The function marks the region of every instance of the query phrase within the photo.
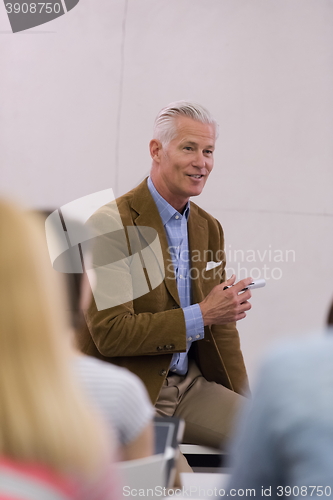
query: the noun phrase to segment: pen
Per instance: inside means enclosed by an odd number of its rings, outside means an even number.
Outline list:
[[[255,280],[252,282],[246,287],[241,290],[241,292],[250,289],[260,288],[265,286],[266,284],[266,280],[264,279],[257,279],[259,280]],[[228,289],[234,286],[235,285],[229,285],[231,286],[226,286],[222,289],[224,290]]]

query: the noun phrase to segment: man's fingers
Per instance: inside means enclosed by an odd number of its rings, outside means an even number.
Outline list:
[[[234,288],[237,293],[238,293],[252,283],[252,281],[253,281],[251,277],[247,278],[246,278],[240,281],[236,284],[235,284],[233,288]]]
[[[246,313],[244,312],[245,313],[241,313],[236,317],[235,321],[238,321],[245,318],[246,317]]]
[[[240,303],[241,303],[245,302],[251,298],[252,294],[250,290],[246,290],[246,291],[239,294],[239,297],[241,301]]]
[[[233,283],[237,276],[233,275],[227,281],[214,287],[207,296],[200,304],[200,306],[205,326],[212,324],[224,324],[245,318],[247,311],[251,309],[251,305],[249,301],[251,297],[251,291],[249,290],[241,291],[252,282],[252,278],[247,278],[233,286]],[[230,288],[223,290],[226,286]]]
[[[236,279],[236,275],[234,274],[232,274],[230,278],[223,283],[224,286],[232,286],[234,283]]]
[[[240,310],[243,312],[250,310],[252,307],[251,303],[247,301],[246,301],[240,304]]]

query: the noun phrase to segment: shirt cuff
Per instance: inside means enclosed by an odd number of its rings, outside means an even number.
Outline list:
[[[201,310],[199,304],[196,304],[183,308],[184,315],[186,328],[186,338],[187,342],[191,342],[203,339],[204,337],[204,325]]]

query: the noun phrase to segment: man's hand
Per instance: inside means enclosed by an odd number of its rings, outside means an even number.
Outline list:
[[[223,290],[224,287],[233,285],[237,276],[233,275],[227,281],[214,287],[203,301],[199,305],[203,316],[204,326],[215,324],[220,325],[240,320],[246,317],[246,311],[251,310],[251,305],[248,301],[252,295],[250,290],[240,293],[242,290],[252,282],[252,278],[247,278],[238,282],[237,284],[226,290]]]

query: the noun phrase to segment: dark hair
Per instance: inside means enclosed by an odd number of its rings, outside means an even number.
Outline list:
[[[79,249],[80,251],[80,245],[77,247],[73,247],[67,251],[65,255],[60,256],[59,262],[57,258],[53,265],[54,269],[62,273],[67,296],[65,300],[67,312],[69,312],[68,319],[71,325],[76,331],[80,329],[85,322],[84,316],[80,306],[80,301],[83,278],[83,273],[76,272],[72,273],[62,271],[62,258],[65,257],[67,266],[70,268],[74,269],[76,260],[75,257],[75,253]],[[45,220],[55,211],[51,210],[46,209],[37,211]],[[59,208],[59,213],[62,224],[63,231],[67,232],[67,228]],[[71,221],[71,226],[75,225],[79,226],[82,233],[82,224],[77,221]]]
[[[333,326],[333,301],[332,303],[328,314],[327,321],[327,325],[329,326]]]

